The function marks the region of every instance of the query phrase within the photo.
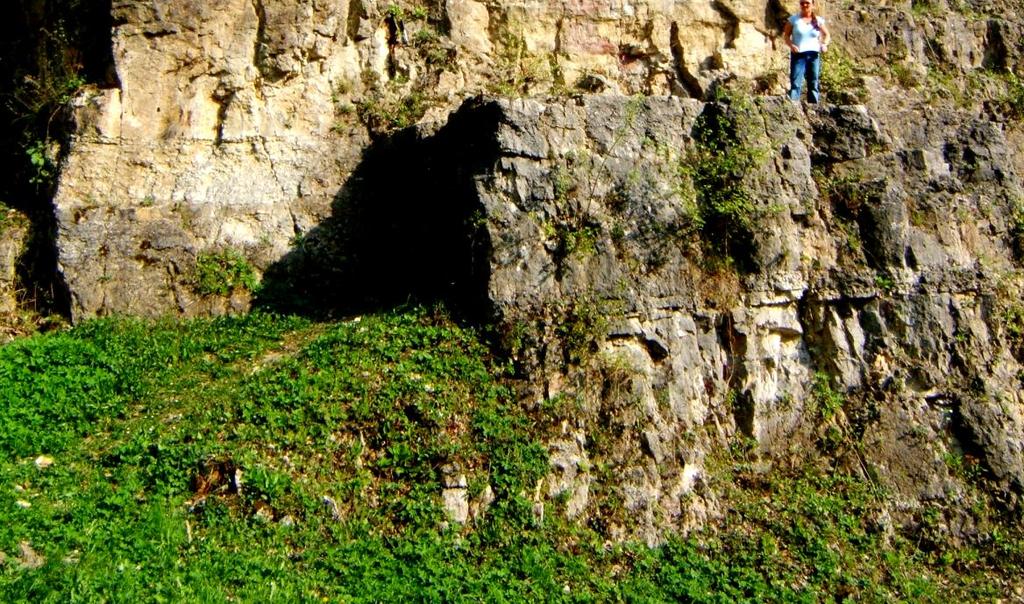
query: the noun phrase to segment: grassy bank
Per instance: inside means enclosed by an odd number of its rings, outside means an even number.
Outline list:
[[[559,520],[555,501],[541,523],[534,512],[533,487],[547,470],[546,450],[533,436],[539,418],[523,412],[504,381],[506,367],[491,357],[477,333],[454,325],[440,312],[410,310],[327,324],[262,314],[182,323],[105,319],[0,347],[0,601],[183,601],[700,601],[943,600],[954,594],[982,597],[1004,593],[1011,573],[1024,559],[1022,540],[1011,531],[990,535],[985,547],[929,548],[879,522],[886,494],[849,476],[825,476],[813,470],[769,477],[753,473],[740,447],[724,459],[714,485],[730,502],[722,527],[657,547],[607,543],[585,523],[571,525]],[[440,501],[446,475],[464,474],[471,502],[492,491],[494,500],[467,528],[448,524]]]

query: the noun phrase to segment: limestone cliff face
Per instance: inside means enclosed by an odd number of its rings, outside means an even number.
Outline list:
[[[836,40],[826,68],[839,77],[820,108],[781,99],[787,57],[778,37],[787,9],[773,2],[448,0],[420,4],[286,0],[116,0],[112,38],[118,87],[84,91],[75,102],[76,129],[55,196],[59,261],[77,319],[113,312],[194,315],[246,309],[252,300],[244,279],[220,290],[204,287],[204,262],[225,257],[264,281],[263,297],[308,298],[341,311],[410,296],[452,298],[499,327],[525,375],[524,403],[549,409],[551,401],[573,401],[551,418],[552,474],[538,494],[563,497],[572,517],[600,514],[610,494],[626,505],[631,521],[610,523],[609,533],[656,540],[665,532],[698,526],[718,512],[717,498],[704,479],[708,455],[743,434],[770,460],[827,456],[887,485],[912,511],[925,500],[957,501],[964,487],[942,460],[953,451],[981,456],[999,491],[1012,500],[1024,487],[1024,405],[1018,393],[1024,312],[1020,307],[1021,134],[1002,95],[1013,82],[990,74],[1020,67],[1020,22],[1012,3],[992,17],[965,11],[911,11],[910,5],[823,7]]]
[[[1012,231],[1020,184],[1000,125],[954,112],[937,111],[910,127],[901,113],[884,120],[861,107],[801,107],[780,99],[759,99],[751,104],[718,105],[673,98],[634,100],[593,97],[569,104],[495,100],[473,110],[497,112],[498,159],[478,187],[491,245],[488,292],[532,386],[530,401],[569,398],[576,407],[557,425],[549,495],[567,494],[570,514],[594,508],[589,486],[614,478],[633,521],[618,527],[654,541],[660,530],[701,525],[715,510],[714,494],[703,485],[704,459],[739,434],[751,438],[770,459],[800,459],[823,454],[880,482],[912,509],[924,500],[959,501],[963,487],[942,460],[965,449],[982,456],[1002,489],[1011,494],[1024,487],[1024,414],[1019,388],[1019,344],[1007,311],[1018,305],[1021,284]],[[734,115],[739,145],[757,150],[742,177],[750,194],[750,222],[694,230],[691,203],[706,203],[708,195],[686,187],[702,126],[725,115]],[[829,409],[825,394],[834,391],[846,400],[842,410]],[[741,267],[712,268],[723,252]],[[739,236],[728,249],[713,244]],[[845,443],[823,453],[828,440]]]
[[[230,249],[244,252],[258,272],[288,251],[290,243],[322,220],[370,139],[363,122],[376,134],[416,122],[439,122],[464,99],[484,90],[509,95],[591,92],[702,97],[717,83],[747,77],[760,92],[782,93],[786,56],[777,37],[787,11],[775,2],[561,1],[518,2],[459,0],[421,4],[367,0],[333,3],[292,0],[229,0],[214,2],[119,0],[113,4],[112,44],[118,87],[86,90],[77,100],[77,131],[62,172],[56,203],[59,225],[60,266],[72,294],[72,315],[82,318],[108,312],[204,314],[247,305],[244,291],[229,301],[204,298],[192,285],[197,257]],[[866,62],[885,65],[896,57],[915,74],[935,64],[954,69],[1014,67],[1019,60],[1017,23],[1011,14],[985,19],[952,13],[914,18],[905,7],[865,10],[825,7],[840,48]],[[834,90],[837,99],[849,91]]]
[[[228,248],[242,250],[260,266],[286,252],[289,240],[321,219],[344,176],[356,159],[366,136],[332,134],[335,116],[332,96],[340,79],[359,76],[355,47],[346,43],[347,12],[337,8],[315,8],[311,3],[279,4],[276,8],[244,0],[233,2],[115,2],[114,54],[120,87],[88,92],[79,98],[78,132],[64,170],[56,200],[59,224],[60,264],[72,292],[75,317],[117,311],[151,315],[170,312],[193,314],[212,312],[222,303],[201,299],[189,286],[199,253]]]
[[[710,82],[732,73],[753,77],[782,65],[774,40],[779,28],[778,11],[758,3],[599,2],[480,2],[461,0],[425,5],[365,1],[326,3],[292,0],[236,0],[212,3],[160,0],[114,2],[113,48],[118,88],[86,91],[78,100],[78,128],[56,200],[60,225],[60,263],[72,293],[72,311],[76,317],[108,312],[203,314],[219,309],[224,302],[199,298],[187,285],[197,257],[206,250],[240,249],[261,269],[287,251],[289,242],[320,222],[369,139],[355,115],[357,107],[385,129],[397,121],[404,101],[415,95],[421,105],[433,107],[426,118],[438,119],[477,91],[488,89],[517,94],[571,89],[576,83],[625,94],[702,94]]]

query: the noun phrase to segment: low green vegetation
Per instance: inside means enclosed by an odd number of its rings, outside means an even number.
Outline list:
[[[415,125],[429,107],[429,98],[421,92],[415,91],[399,96],[394,96],[395,92],[391,91],[387,92],[377,91],[369,94],[356,104],[356,110],[361,120],[374,135],[385,135]]]
[[[63,334],[26,340],[0,350],[0,550],[9,554],[0,571],[0,600],[65,601],[74,596],[88,601],[198,601],[269,598],[274,601],[361,599],[377,601],[458,594],[469,588],[482,595],[509,581],[526,597],[540,589],[504,567],[506,541],[533,523],[530,503],[518,495],[536,482],[546,467],[544,449],[527,437],[528,424],[487,362],[484,348],[471,333],[425,313],[405,313],[326,326],[262,314],[179,325],[121,320],[97,321]],[[441,466],[454,465],[475,484],[489,484],[495,496],[490,515],[502,524],[479,530],[469,543],[440,528]],[[533,547],[516,555],[541,565],[528,571],[543,579],[549,546],[534,536]],[[24,542],[48,562],[38,569],[21,568],[14,557]],[[32,461],[42,453],[54,459],[51,467],[38,467]],[[478,543],[496,547],[473,556]]]
[[[555,328],[555,334],[560,338],[566,363],[581,363],[595,353],[602,338],[608,327],[608,312],[598,301],[588,297],[579,297],[561,305],[557,310],[559,316]]]
[[[384,11],[385,17],[390,20],[397,23],[404,21],[405,17],[405,12],[403,8],[396,4],[389,4]]]
[[[837,411],[841,410],[844,403],[844,397],[842,392],[836,389],[833,378],[826,372],[819,371],[814,374],[812,392],[819,414],[824,421],[828,421],[834,417]]]
[[[875,286],[885,294],[890,294],[894,292],[896,288],[896,284],[895,281],[891,275],[887,273],[880,272],[875,275],[874,280]]]
[[[252,292],[257,288],[258,283],[254,269],[248,261],[238,250],[230,249],[202,252],[197,256],[195,272],[194,285],[197,292],[203,295],[209,295],[228,296],[237,290],[246,290]]]
[[[934,0],[911,0],[911,13],[916,16],[922,17],[933,16],[942,16],[946,7],[945,3],[941,3]]]
[[[922,84],[917,74],[910,66],[902,62],[893,62],[888,65],[889,77],[897,84],[908,91],[917,88]]]
[[[753,109],[748,99],[735,95],[720,96],[718,103],[708,105],[696,121],[693,130],[695,146],[680,163],[682,181],[690,183],[696,203],[691,207],[690,226],[694,232],[700,233],[706,261],[746,264],[752,252],[752,230],[760,212],[744,179],[762,160],[762,151],[752,144],[750,120]]]
[[[436,29],[428,25],[424,25],[413,34],[411,41],[412,45],[417,49],[420,55],[431,68],[442,70],[449,70],[454,67],[455,53],[454,49],[444,44]]]
[[[929,66],[924,83],[924,90],[930,102],[945,100],[951,102],[957,107],[968,108],[977,105],[983,105],[997,112],[1010,121],[1018,121],[1024,118],[1024,86],[1015,73],[1008,71],[995,71],[988,69],[975,69],[962,73],[950,67],[939,64]]]
[[[963,108],[969,107],[976,100],[975,95],[981,83],[969,81],[967,86],[962,85],[959,74],[949,69],[938,66],[929,66],[925,82],[925,92],[930,102],[936,102],[940,100],[946,100],[952,102],[955,106]]]
[[[602,233],[601,227],[596,224],[546,223],[547,230],[546,235],[555,240],[556,246],[554,253],[557,265],[563,266],[567,259],[575,256],[586,258],[595,252]]]
[[[837,104],[850,103],[861,103],[867,98],[867,92],[863,78],[869,71],[856,62],[853,57],[840,46],[833,44],[823,56],[823,61],[821,77],[821,87],[828,102]]]
[[[415,601],[590,602],[930,601],[994,597],[1024,560],[1024,542],[1017,530],[990,528],[975,547],[924,549],[885,520],[885,493],[868,480],[811,468],[764,473],[752,447],[741,442],[709,465],[708,484],[727,502],[719,529],[670,540],[657,548],[632,543],[612,544],[586,520],[572,525],[559,518],[554,500],[541,521],[533,494],[547,467],[547,452],[534,435],[542,431],[505,384],[506,364],[493,358],[475,332],[453,324],[441,310],[411,309],[326,324],[266,314],[177,323],[106,319],[0,346],[0,600],[13,602],[134,601]],[[478,504],[488,491],[494,500],[465,527],[447,523],[440,496],[447,475],[465,475],[469,500]]]
[[[1014,72],[1008,72],[1001,74],[1003,82],[1004,91],[997,102],[1002,108],[1007,117],[1013,120],[1019,120],[1024,119],[1024,82]]]

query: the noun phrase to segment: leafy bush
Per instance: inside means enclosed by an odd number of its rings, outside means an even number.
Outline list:
[[[228,249],[218,252],[202,252],[197,256],[195,274],[195,290],[202,295],[210,295],[227,296],[240,289],[251,291],[255,290],[258,284],[255,271],[246,258],[239,251],[232,249]]]
[[[415,125],[429,107],[429,98],[421,92],[414,91],[398,98],[393,98],[382,92],[371,94],[355,105],[360,118],[370,131],[376,135],[385,135]]]
[[[833,44],[823,56],[823,60],[821,76],[821,87],[826,97],[835,103],[859,103],[865,100],[867,92],[864,86],[863,78],[865,71],[854,59],[839,46]]]
[[[759,150],[750,145],[746,124],[751,108],[745,99],[725,96],[717,103],[708,105],[695,122],[693,133],[696,145],[679,166],[683,180],[691,182],[696,201],[695,211],[691,215],[693,230],[703,233],[703,244],[710,257],[745,262],[749,259],[753,228],[758,210],[744,180],[748,173],[757,166],[761,156]]]

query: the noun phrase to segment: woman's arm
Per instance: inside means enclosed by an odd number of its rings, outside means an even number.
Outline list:
[[[831,36],[829,31],[826,25],[823,22],[820,26],[821,37],[820,42],[823,52],[829,44]]]
[[[795,45],[792,40],[792,23],[787,20],[783,30],[783,38],[785,42],[792,52],[798,52],[798,49]]]

